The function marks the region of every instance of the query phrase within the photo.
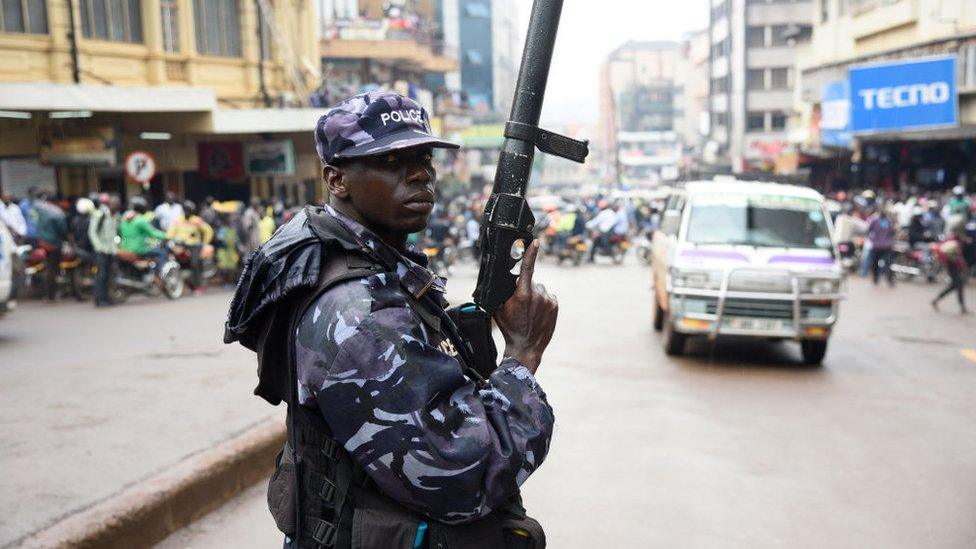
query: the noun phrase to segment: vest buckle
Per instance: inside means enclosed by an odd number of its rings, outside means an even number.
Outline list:
[[[320,496],[327,505],[334,507],[335,505],[335,499],[337,492],[337,486],[329,479],[323,476],[322,479],[322,486],[319,492]]]
[[[323,446],[321,450],[323,454],[331,460],[336,463],[340,460],[342,448],[334,441],[330,439],[326,439],[326,442]]]
[[[322,520],[318,520],[312,534],[313,540],[322,547],[333,547],[336,541],[337,529],[334,523]]]

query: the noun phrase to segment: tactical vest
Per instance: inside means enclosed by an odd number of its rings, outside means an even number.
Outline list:
[[[327,425],[318,410],[298,404],[293,337],[305,310],[327,290],[340,282],[372,275],[386,270],[370,256],[329,248],[318,288],[279,307],[267,322],[259,344],[284,345],[277,350],[288,365],[288,441],[276,459],[276,470],[268,485],[268,505],[278,527],[288,538],[287,547],[304,549],[335,548],[370,549],[411,549],[415,547],[434,549],[540,549],[545,547],[545,535],[539,523],[527,516],[519,494],[515,494],[508,503],[481,519],[462,525],[449,525],[427,518],[400,505],[381,492],[341,445],[334,440]],[[412,311],[427,328],[433,345],[457,358],[470,378],[481,381],[482,377],[468,366],[477,360],[451,318],[432,298],[418,299],[404,292]]]

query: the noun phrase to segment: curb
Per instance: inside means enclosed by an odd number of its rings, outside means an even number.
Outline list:
[[[275,458],[286,438],[284,421],[276,417],[261,422],[213,448],[188,457],[169,470],[125,489],[118,494],[22,540],[18,547],[45,548],[150,548],[173,532],[204,516],[255,483],[270,476]]]

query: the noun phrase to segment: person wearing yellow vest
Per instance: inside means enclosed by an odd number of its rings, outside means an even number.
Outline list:
[[[204,289],[202,271],[202,260],[201,256],[203,247],[212,241],[214,234],[212,227],[197,215],[196,205],[191,200],[183,203],[183,215],[179,216],[174,220],[167,233],[167,238],[176,243],[189,249],[191,256],[191,272],[190,283],[194,290],[194,294],[199,295],[203,293]]]

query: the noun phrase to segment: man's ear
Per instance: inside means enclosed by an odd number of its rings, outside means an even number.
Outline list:
[[[322,178],[329,195],[341,199],[348,198],[349,192],[345,182],[342,176],[342,170],[336,166],[326,165],[322,169]]]

